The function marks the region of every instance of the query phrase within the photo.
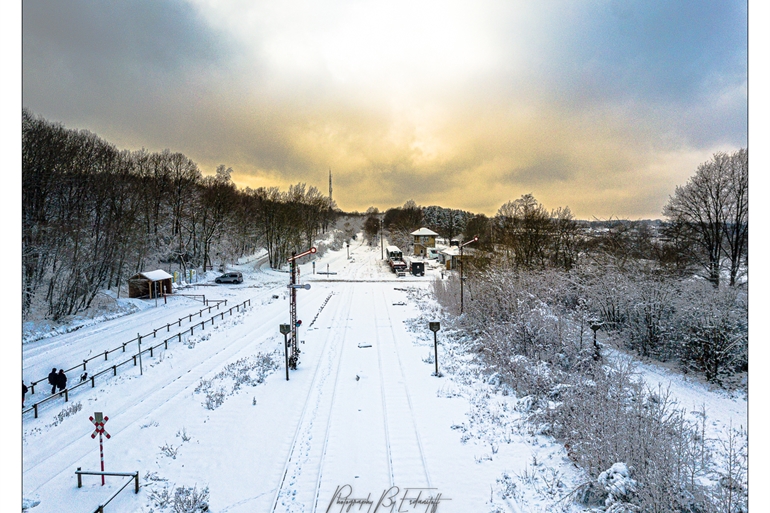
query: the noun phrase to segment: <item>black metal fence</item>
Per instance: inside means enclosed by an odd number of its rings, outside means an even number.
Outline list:
[[[82,471],[80,466],[76,471],[78,484],[78,488],[82,488],[82,476],[85,475],[112,476],[125,477],[129,477],[133,478],[129,480],[108,499],[104,504],[100,504],[94,512],[95,513],[103,513],[105,506],[111,502],[115,497],[133,481],[135,484],[134,490],[137,495],[139,491],[139,472],[132,472],[128,473],[124,472],[85,471]]]
[[[141,354],[149,353],[152,358],[155,350],[162,346],[167,350],[169,342],[176,340],[182,342],[182,336],[189,333],[193,335],[196,327],[200,326],[200,329],[205,329],[205,325],[210,322],[213,327],[216,317],[223,319],[226,313],[233,314],[233,310],[237,311],[250,305],[250,299],[214,315],[210,318],[197,322],[184,331],[177,333],[157,344],[132,354],[129,359],[106,368],[73,386],[68,387],[58,393],[54,393],[21,411],[23,415],[32,411],[37,419],[39,406],[48,402],[55,400],[60,397],[64,397],[64,401],[68,402],[71,392],[90,383],[91,387],[95,388],[96,378],[110,375],[117,376],[118,368],[131,363],[137,366],[137,360]],[[151,336],[148,334],[131,340],[112,350],[103,352],[106,361],[108,354],[121,349],[125,352],[125,346],[130,343]],[[66,372],[80,368],[86,369],[86,363],[97,357],[93,357],[80,364],[65,371]],[[162,328],[153,330],[152,336],[155,337],[157,332]],[[197,315],[202,317],[205,307]],[[189,316],[190,323],[195,314]],[[184,318],[178,320],[179,327]],[[167,324],[167,328],[176,323]],[[209,313],[213,306],[208,306]],[[35,384],[39,383],[43,380],[38,380]],[[215,306],[219,309],[219,303]],[[102,353],[96,356],[101,357]]]
[[[125,352],[128,344],[139,341],[152,335],[153,338],[156,338],[157,333],[165,328],[169,333],[170,327],[176,324],[181,328],[181,323],[186,317],[182,317],[175,323],[168,323],[164,326],[158,328],[154,328],[151,333],[144,335],[139,335],[135,338],[121,344],[121,346],[97,354],[83,361],[68,369],[64,369],[65,374],[82,367],[83,372],[87,370],[87,363],[93,360],[103,357],[106,362],[108,359],[108,355],[114,352],[119,351]],[[202,309],[196,313],[192,313],[186,316],[191,323],[194,316],[202,317],[202,313],[208,310],[208,314],[215,306],[218,310],[222,302],[226,307],[227,300],[205,300],[205,296],[201,296],[207,307]],[[31,382],[29,389],[31,394],[35,394],[35,388],[39,383],[43,382],[47,383],[48,376]],[[208,306],[210,302],[215,304],[212,306]]]

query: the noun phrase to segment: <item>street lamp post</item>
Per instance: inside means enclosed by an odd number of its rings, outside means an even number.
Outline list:
[[[465,243],[464,243],[459,246],[460,254],[460,272],[461,302],[461,315],[464,310],[464,303],[463,272],[463,247],[474,242],[478,241],[478,236],[474,236],[474,238]]]
[[[289,379],[289,372],[288,349],[288,334],[291,330],[291,326],[288,324],[280,324],[279,328],[281,333],[284,335],[284,346],[285,358],[286,378],[287,382]]]

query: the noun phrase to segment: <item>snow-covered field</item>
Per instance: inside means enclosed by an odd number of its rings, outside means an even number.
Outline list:
[[[180,486],[208,492],[209,511],[220,513],[370,511],[441,512],[543,511],[585,479],[554,440],[530,433],[519,421],[515,397],[497,395],[489,385],[473,381],[461,354],[453,362],[442,362],[450,348],[439,344],[440,377],[434,377],[433,338],[428,330],[430,281],[439,278],[434,270],[421,277],[397,278],[380,259],[380,248],[352,243],[348,260],[345,250],[325,253],[316,263],[316,271],[330,270],[337,275],[314,274],[311,263],[301,265],[301,283],[311,283],[311,290],[298,290],[298,319],[302,319],[300,364],[286,381],[280,324],[288,322],[287,273],[269,270],[261,258],[235,267],[244,273],[244,284],[199,286],[195,293],[210,299],[227,299],[227,307],[250,300],[250,307],[217,318],[215,323],[169,343],[168,348],[143,357],[143,367],[126,365],[114,376],[74,390],[65,404],[63,397],[41,405],[38,418],[25,413],[22,423],[22,495],[31,513],[92,512],[116,493],[130,478],[108,476],[104,487],[97,476],[83,476],[83,487],[78,489],[75,469],[100,470],[99,444],[89,417],[98,411],[109,417],[104,428],[112,437],[104,440],[105,469],[114,472],[139,472],[141,489],[136,495],[131,484],[104,507],[106,512],[164,512],[160,504]],[[42,378],[54,367],[69,367],[161,326],[164,339],[190,327],[185,323],[167,330],[166,325],[202,309],[199,300],[176,296],[162,304],[24,345],[22,362],[24,382]],[[682,407],[696,409],[704,402],[716,434],[727,423],[746,423],[746,399],[722,394],[683,381],[648,364],[643,367],[646,380],[670,382],[673,395],[682,395]],[[26,398],[28,406],[51,393],[44,385]],[[105,368],[126,357],[119,352],[98,363]]]

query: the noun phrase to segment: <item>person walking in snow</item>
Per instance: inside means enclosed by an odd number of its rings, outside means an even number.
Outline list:
[[[22,407],[24,407],[25,397],[26,394],[28,390],[28,388],[25,384],[23,380],[22,383]]]
[[[56,374],[57,369],[53,368],[51,372],[48,376],[48,381],[51,386],[52,384],[52,389],[51,393],[53,394],[56,392],[57,380],[57,372]]]
[[[67,378],[65,374],[64,373],[63,369],[60,369],[58,374],[56,383],[60,392],[64,390],[66,387],[67,382]]]

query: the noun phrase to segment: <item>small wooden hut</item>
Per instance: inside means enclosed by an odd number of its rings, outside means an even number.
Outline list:
[[[151,299],[168,294],[172,294],[172,286],[173,276],[162,270],[153,270],[155,271],[143,272],[135,275],[128,279],[129,291],[129,298],[147,298]]]

